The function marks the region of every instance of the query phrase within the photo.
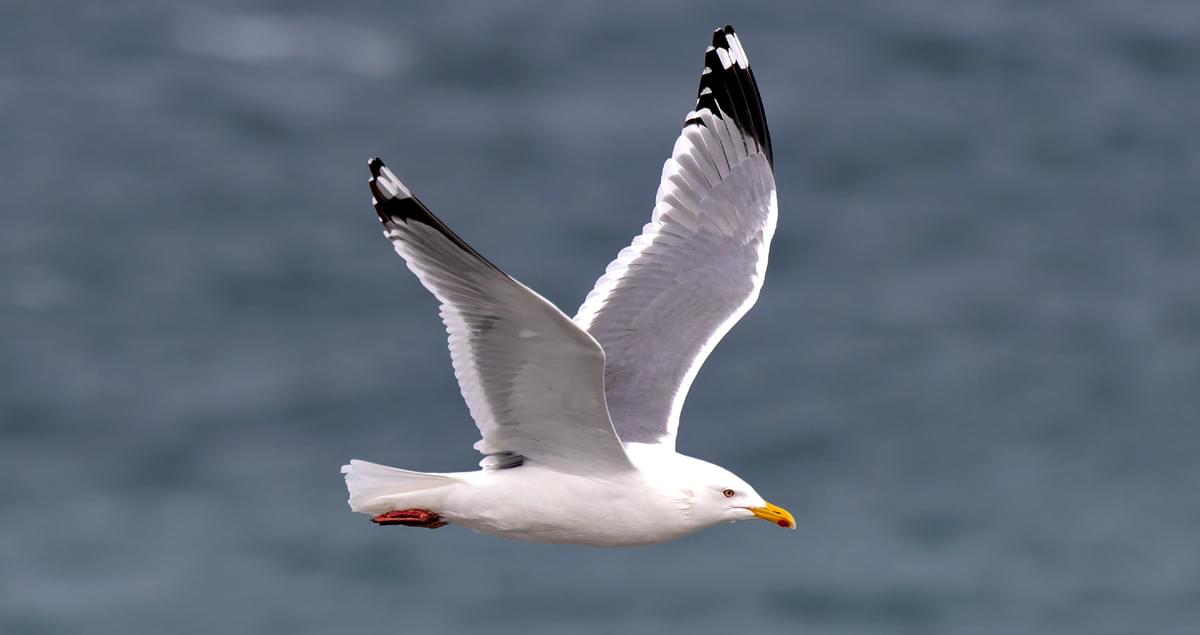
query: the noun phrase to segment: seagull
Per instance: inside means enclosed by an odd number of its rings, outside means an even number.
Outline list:
[[[443,223],[377,157],[369,162],[371,199],[386,236],[417,278],[439,301],[457,382],[482,438],[474,446],[484,457],[477,472],[424,473],[355,460],[342,467],[352,511],[372,515],[376,524],[435,528],[454,523],[478,532],[520,540],[613,547],[661,543],[723,523],[756,518],[795,529],[792,513],[763,499],[747,482],[720,466],[675,451],[681,409],[696,374],[717,343],[754,304],[762,287],[777,216],[772,149],[763,107],[748,58],[732,26],[716,30],[707,49],[696,102],[664,166],[651,219],[601,276],[573,318],[486,259]]]

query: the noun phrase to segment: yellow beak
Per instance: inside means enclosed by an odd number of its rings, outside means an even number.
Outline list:
[[[796,529],[796,524],[793,515],[785,509],[770,503],[766,503],[764,507],[758,507],[748,508],[756,517],[765,520],[772,522],[783,528]]]

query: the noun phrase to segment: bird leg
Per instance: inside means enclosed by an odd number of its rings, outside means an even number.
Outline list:
[[[371,521],[381,526],[398,525],[435,529],[449,524],[442,520],[438,514],[424,509],[406,509],[404,510],[394,510],[373,517]]]

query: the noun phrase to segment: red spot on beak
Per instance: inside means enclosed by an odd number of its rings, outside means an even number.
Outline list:
[[[790,528],[791,526],[790,522],[786,520],[782,519],[777,521],[777,525],[783,528]]]

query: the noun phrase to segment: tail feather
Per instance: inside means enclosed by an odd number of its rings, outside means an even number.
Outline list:
[[[412,471],[382,465],[360,460],[352,460],[341,468],[350,496],[348,503],[353,511],[371,514],[383,513],[394,508],[397,495],[409,494],[437,488],[455,483],[458,479],[445,475]]]

